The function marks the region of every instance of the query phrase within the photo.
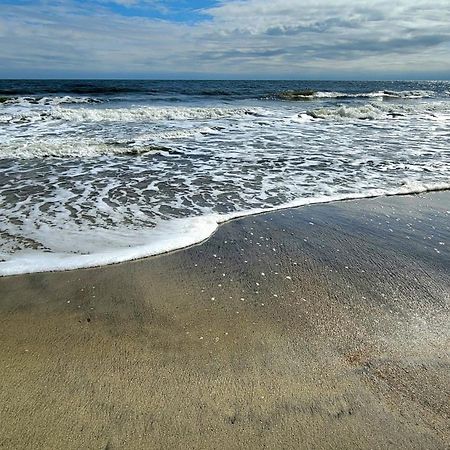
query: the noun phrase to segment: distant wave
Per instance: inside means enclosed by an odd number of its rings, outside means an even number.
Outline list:
[[[86,95],[91,94],[99,95],[135,93],[157,93],[159,90],[134,85],[130,86],[118,86],[84,85],[80,84],[74,85],[58,85],[57,82],[54,86],[50,85],[26,85],[18,87],[4,88],[0,88],[0,95],[11,96],[22,96],[40,94],[57,94],[61,93]]]
[[[228,91],[216,89],[212,89],[208,90],[203,90],[199,92],[199,95],[208,96],[231,96],[234,94],[233,93]]]
[[[275,97],[282,100],[291,101],[302,101],[322,99],[348,99],[369,98],[392,99],[412,99],[429,98],[435,96],[433,91],[418,90],[402,91],[392,91],[388,90],[368,92],[358,93],[326,92],[310,90],[299,90],[297,91],[291,90],[276,93]]]
[[[9,105],[19,105],[23,106],[38,105],[45,105],[56,106],[62,104],[74,104],[95,103],[99,103],[102,101],[100,99],[89,97],[57,96],[58,97],[36,96],[19,96],[17,97],[0,97],[0,104]]]

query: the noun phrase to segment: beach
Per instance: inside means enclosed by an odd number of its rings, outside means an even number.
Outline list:
[[[251,216],[226,223],[206,242],[172,253],[110,266],[62,272],[29,274],[0,278],[0,368],[0,447],[19,449],[183,449],[300,448],[369,449],[448,449],[450,416],[449,241],[450,192],[445,191],[413,196],[396,196],[314,205]]]

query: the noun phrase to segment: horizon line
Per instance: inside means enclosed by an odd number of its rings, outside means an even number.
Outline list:
[[[21,78],[11,77],[1,78],[0,76],[0,81],[196,81],[200,82],[209,81],[311,81],[334,82],[346,81],[347,82],[359,82],[363,81],[384,82],[395,82],[444,81],[450,81],[450,77],[448,78],[391,78],[382,79],[376,78],[358,78],[354,79],[346,78],[277,78],[123,78],[119,77],[115,78],[99,78],[95,77],[65,78],[56,77],[46,78]]]

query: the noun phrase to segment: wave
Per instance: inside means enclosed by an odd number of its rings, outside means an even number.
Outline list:
[[[82,104],[97,103],[101,103],[102,101],[96,98],[90,97],[75,97],[71,96],[53,97],[25,96],[20,96],[18,97],[0,97],[0,104],[7,105],[16,105],[25,106],[38,105],[55,106],[63,104]]]
[[[215,214],[203,216],[162,221],[155,228],[143,230],[117,229],[113,230],[109,229],[90,230],[88,235],[96,237],[102,242],[121,242],[123,246],[114,250],[98,248],[95,253],[85,254],[51,253],[37,250],[29,250],[17,252],[11,259],[0,261],[0,276],[16,275],[27,273],[68,270],[101,266],[138,259],[185,248],[202,242],[209,238],[217,229],[219,225],[237,218],[300,206],[338,201],[386,196],[415,194],[450,189],[450,183],[441,183],[429,184],[414,182],[403,185],[389,190],[375,189],[360,193],[313,197],[300,199],[271,208],[252,209],[223,215]],[[68,243],[71,239],[77,240],[86,235],[86,231],[80,230],[76,232],[65,230],[65,242]],[[54,233],[50,228],[47,233]]]
[[[41,140],[28,138],[24,141],[15,141],[11,144],[3,143],[0,147],[0,159],[23,159],[46,158],[93,158],[103,156],[145,156],[159,154],[167,156],[176,154],[181,152],[171,147],[168,141],[215,134],[220,134],[224,128],[212,126],[213,127],[195,127],[187,129],[174,129],[165,131],[139,134],[129,139],[115,139],[100,141],[86,138],[74,140],[65,139],[64,141],[58,138]]]
[[[224,90],[218,89],[209,89],[207,90],[203,90],[199,91],[199,95],[204,96],[220,96],[220,97],[224,96],[229,97],[227,96],[232,96],[234,95],[232,92]]]
[[[313,109],[299,115],[300,119],[305,116],[315,119],[348,119],[369,120],[373,120],[402,118],[411,114],[422,114],[424,113],[411,108],[400,105],[393,107],[376,104],[365,104],[367,105],[353,106],[342,106]],[[434,114],[430,111],[424,111],[428,116],[432,117]]]
[[[25,111],[11,112],[0,116],[0,123],[20,123],[33,122],[45,120],[61,120],[77,122],[121,122],[173,120],[203,120],[227,118],[244,118],[249,116],[262,117],[267,115],[267,111],[260,108],[207,107],[203,108],[199,107],[145,107],[123,108],[113,108],[103,109],[85,108],[71,109],[56,106],[49,111]]]
[[[355,99],[362,98],[399,99],[411,99],[430,98],[434,96],[434,92],[432,91],[421,90],[399,91],[394,91],[386,90],[369,92],[355,93],[332,92],[308,90],[298,90],[300,91],[287,90],[276,94],[276,98],[289,101],[301,101],[327,99]]]
[[[30,142],[25,143],[21,146],[17,144],[0,146],[0,159],[23,159],[46,158],[94,158],[104,156],[141,156],[159,154],[167,155],[178,152],[165,145],[155,143],[145,142],[137,144],[133,141],[127,142],[123,141],[114,141],[102,143],[77,142],[69,143],[65,142],[63,143],[55,142],[44,141],[40,142]]]
[[[146,88],[145,86],[105,86],[90,84],[78,84],[72,85],[64,83],[65,84],[44,85],[40,83],[36,85],[16,87],[6,88],[0,88],[0,95],[9,96],[23,96],[39,94],[57,94],[61,93],[87,95],[101,95],[116,94],[139,93],[158,93],[157,89]]]
[[[58,109],[52,112],[53,117],[60,119],[79,121],[113,121],[124,122],[138,120],[201,120],[227,118],[240,118],[248,116],[264,116],[264,111],[259,108],[231,108],[212,107],[208,108],[192,107],[161,108],[153,107],[138,107],[136,108],[98,109]]]

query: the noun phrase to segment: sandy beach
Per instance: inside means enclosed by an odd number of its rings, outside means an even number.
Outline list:
[[[450,284],[450,192],[440,192],[422,195],[390,197],[309,206],[250,217],[226,223],[205,243],[165,255],[112,266],[67,272],[24,275],[0,278],[0,447],[7,449],[371,449],[446,449],[450,440],[450,343],[449,312]]]

